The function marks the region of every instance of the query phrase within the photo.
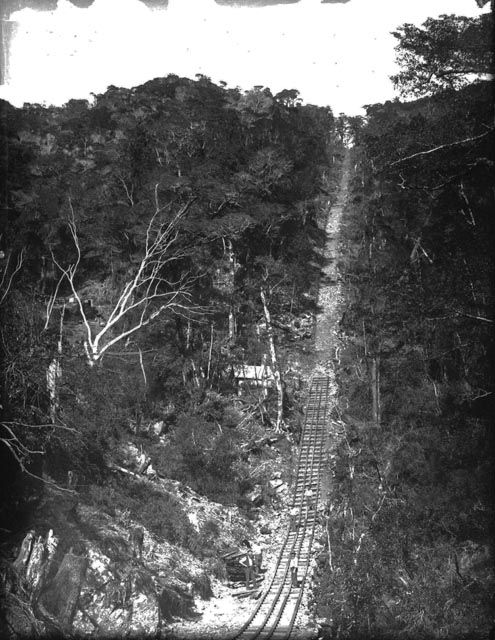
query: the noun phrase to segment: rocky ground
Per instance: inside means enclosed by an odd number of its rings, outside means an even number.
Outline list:
[[[207,601],[196,601],[196,608],[198,617],[190,620],[179,620],[168,625],[165,630],[173,638],[225,638],[235,629],[239,627],[245,622],[256,602],[256,595],[240,598],[235,594],[246,591],[243,587],[234,589],[215,579],[212,584],[214,597]],[[284,510],[280,508],[276,510],[264,510],[257,525],[257,531],[252,540],[258,542],[263,550],[263,566],[265,570],[263,583],[260,590],[269,582],[274,570],[279,547],[282,542],[287,524],[287,518]],[[264,535],[259,530],[268,526],[270,533]]]

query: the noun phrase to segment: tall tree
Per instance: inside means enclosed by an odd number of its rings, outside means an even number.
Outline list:
[[[173,215],[166,215],[158,200],[158,184],[155,193],[156,208],[147,225],[135,261],[119,291],[114,293],[109,314],[97,328],[88,315],[78,281],[78,271],[84,248],[80,244],[72,203],[70,203],[71,215],[67,223],[76,252],[76,261],[68,266],[63,266],[52,253],[53,259],[62,274],[62,279],[67,281],[77,306],[86,331],[84,346],[88,364],[93,367],[112,346],[128,338],[166,311],[180,312],[184,313],[191,305],[191,286],[193,278],[190,273],[177,272],[176,266],[187,257],[183,247],[178,247],[179,224],[194,200],[190,200]],[[54,301],[57,294],[56,290],[50,301]]]
[[[393,34],[398,41],[396,48],[397,54],[397,61],[402,70],[392,77],[394,84],[404,96],[430,95],[446,88],[458,88],[470,83],[473,79],[485,77],[493,72],[492,34],[493,26],[493,14],[484,14],[477,18],[473,18],[451,15],[443,15],[438,18],[428,18],[421,27],[410,24],[404,24]]]

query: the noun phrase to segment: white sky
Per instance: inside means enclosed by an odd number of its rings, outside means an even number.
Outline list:
[[[0,87],[0,96],[19,107],[25,102],[62,104],[71,98],[89,98],[89,93],[103,93],[108,85],[131,87],[156,77],[172,73],[193,78],[197,72],[244,89],[259,85],[268,86],[275,93],[283,89],[298,89],[304,102],[331,106],[334,112],[359,113],[362,105],[394,98],[393,86],[387,77],[394,72],[394,39],[389,33],[404,22],[421,23],[428,17],[448,13],[473,16],[481,13],[474,0],[351,0],[346,4],[321,4],[319,0],[301,0],[296,4],[255,8],[219,6],[212,0],[169,0],[168,9],[152,10],[137,0],[96,0],[90,8],[79,9],[66,0],[59,0],[56,11],[46,12],[24,9],[11,14],[9,26],[13,33],[10,46],[6,85]]]

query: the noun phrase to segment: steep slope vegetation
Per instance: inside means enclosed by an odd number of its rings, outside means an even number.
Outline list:
[[[24,602],[27,578],[34,618],[23,617],[21,604],[15,609],[25,628],[68,629],[75,619],[78,630],[154,631],[162,616],[190,612],[189,582],[203,596],[211,595],[209,579],[226,576],[219,555],[254,530],[250,522],[260,504],[279,508],[290,479],[288,434],[297,436],[300,423],[298,357],[311,337],[320,234],[316,220],[333,187],[331,156],[337,161],[341,147],[330,110],[298,103],[297,92],[287,91],[275,96],[261,86],[243,93],[214,85],[205,76],[193,81],[171,76],[128,90],[111,87],[93,102],[71,101],[63,109],[27,105],[21,111],[2,104],[3,139],[8,152],[1,157],[2,247],[2,401],[1,452],[5,477],[2,505],[6,559],[18,559],[8,592]],[[29,579],[35,549],[49,561],[36,590]],[[52,592],[68,594],[62,622]],[[262,368],[266,375],[256,388],[248,376]],[[68,587],[67,578],[87,571],[88,578]],[[83,614],[74,609],[82,585]],[[37,535],[25,538],[26,554],[20,542],[31,526]],[[172,547],[167,562],[154,565]]]
[[[349,301],[341,325],[345,347],[339,356],[340,410],[346,433],[337,463],[328,529],[329,550],[321,559],[318,612],[325,618],[334,637],[485,637],[492,623],[493,583],[491,544],[493,537],[493,328],[493,246],[494,242],[493,141],[491,87],[480,83],[404,104],[398,102],[369,106],[365,122],[351,121],[355,134],[353,195],[344,218],[340,272]]]

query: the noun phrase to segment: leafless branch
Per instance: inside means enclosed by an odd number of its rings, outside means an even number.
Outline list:
[[[41,424],[29,424],[17,421],[2,421],[0,424],[3,433],[0,438],[0,443],[8,448],[22,471],[27,475],[52,486],[58,490],[66,492],[73,493],[73,490],[61,487],[51,480],[33,473],[26,467],[26,463],[32,455],[43,455],[45,452],[41,449],[36,449],[27,445],[21,436],[15,428],[21,427],[29,430],[36,429],[62,429],[74,433],[78,433],[77,430],[62,424],[53,425],[53,423]]]
[[[122,176],[119,176],[119,180],[122,184],[124,188],[126,195],[127,198],[129,202],[132,207],[134,206],[134,197],[133,199],[134,191],[134,187],[132,183],[130,189]]]
[[[147,379],[146,372],[144,366],[143,357],[141,349],[139,349],[139,359],[142,372],[143,376],[144,383],[145,389],[147,386]]]
[[[452,142],[437,146],[431,149],[415,153],[400,159],[388,164],[385,168],[392,167],[417,157],[424,156],[448,148],[465,144],[479,140],[491,134],[494,131],[492,127],[490,130],[484,133],[477,136],[466,138],[462,140]]]
[[[475,226],[476,224],[473,212],[469,201],[464,188],[463,182],[461,180],[459,187],[459,191],[461,196],[463,200],[466,205],[467,210],[469,214],[469,217],[465,215],[464,209],[461,209],[462,212],[467,221],[469,225]]]
[[[58,292],[61,284],[64,278],[63,274],[59,279],[56,286],[53,295],[49,299],[46,309],[46,317],[45,321],[44,330],[48,328],[56,301],[58,296]],[[53,253],[52,256],[53,259]]]
[[[124,285],[104,325],[95,330],[89,320],[76,285],[76,278],[81,258],[81,251],[73,206],[69,198],[70,215],[67,223],[76,251],[76,261],[67,267],[62,266],[56,259],[52,251],[52,258],[62,275],[68,282],[77,305],[86,333],[84,347],[88,362],[92,367],[115,344],[128,338],[151,322],[167,309],[179,314],[192,311],[191,288],[194,279],[188,272],[175,279],[168,277],[166,271],[172,264],[187,257],[188,252],[176,246],[179,235],[178,225],[196,198],[191,198],[169,221],[160,221],[160,216],[171,204],[161,207],[158,200],[158,183],[155,187],[155,210],[146,228],[144,252],[132,276]],[[128,328],[122,328],[122,321],[130,318],[134,311],[138,314]]]
[[[480,388],[478,395],[471,397],[468,399],[472,402],[479,399],[486,397],[493,394],[493,392],[492,391],[488,391],[482,390]]]
[[[478,316],[458,311],[457,314],[466,317],[484,322],[493,324],[494,320],[492,319],[481,316]]]
[[[24,248],[22,248],[20,253],[17,258],[17,262],[15,267],[9,275],[11,254],[9,254],[6,264],[1,276],[0,281],[0,305],[4,302],[10,291],[14,277],[18,273],[22,266],[24,261]]]

